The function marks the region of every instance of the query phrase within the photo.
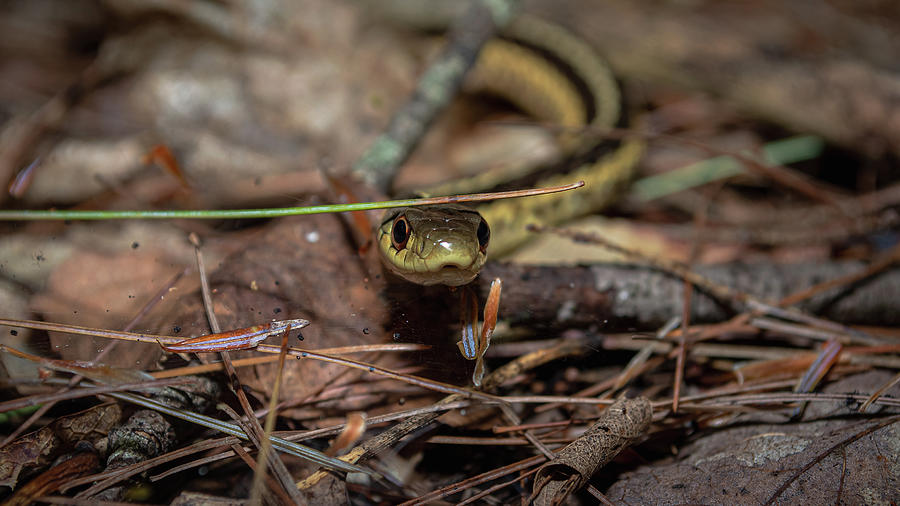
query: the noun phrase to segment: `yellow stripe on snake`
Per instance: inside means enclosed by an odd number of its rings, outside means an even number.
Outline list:
[[[410,281],[424,285],[441,284],[456,286],[468,283],[476,276],[486,260],[488,241],[494,255],[507,252],[528,239],[527,224],[555,224],[594,212],[611,203],[631,177],[644,149],[642,140],[624,140],[612,151],[568,173],[540,181],[540,186],[553,186],[583,179],[586,188],[578,191],[519,199],[502,200],[479,206],[476,211],[458,206],[442,206],[394,209],[388,212],[376,232],[377,247],[384,264],[394,273]],[[620,94],[615,81],[606,65],[591,47],[562,28],[523,14],[504,31],[504,39],[491,40],[484,48],[468,78],[470,87],[503,98],[541,122],[560,126],[565,133],[560,136],[560,143],[567,152],[581,152],[588,148],[572,133],[592,129],[601,130],[615,126],[620,116]],[[492,184],[487,175],[466,180],[468,187],[454,188],[452,192],[469,191],[481,185]]]

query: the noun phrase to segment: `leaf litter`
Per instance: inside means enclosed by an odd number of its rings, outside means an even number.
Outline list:
[[[559,325],[584,317],[580,306],[565,305],[565,287],[546,282],[527,305],[504,300],[499,315],[532,342],[505,341],[500,330],[486,355],[485,395],[460,390],[437,402],[439,380],[465,386],[470,371],[445,335],[452,326],[434,317],[419,322],[405,307],[380,295],[390,288],[379,269],[356,256],[343,223],[333,215],[276,221],[261,226],[177,223],[145,227],[65,224],[28,226],[3,240],[3,271],[23,305],[48,321],[119,330],[177,273],[193,265],[188,232],[204,236],[214,309],[226,330],[297,317],[312,320],[299,345],[313,349],[401,341],[427,342],[435,350],[404,355],[372,350],[359,358],[378,367],[349,370],[338,364],[300,360],[285,367],[276,434],[287,439],[313,437],[316,445],[346,429],[357,445],[338,444],[347,458],[379,470],[384,480],[324,478],[297,458],[283,459],[296,480],[329,482],[315,497],[340,502],[350,494],[393,502],[428,498],[516,500],[554,464],[532,446],[534,439],[552,450],[587,442],[622,392],[652,400],[653,423],[627,436],[633,445],[597,474],[593,469],[611,455],[589,457],[575,479],[621,503],[839,502],[896,500],[898,469],[894,418],[898,389],[892,384],[897,333],[876,316],[862,320],[869,328],[830,327],[740,307],[726,294],[716,302],[746,316],[714,327],[692,318],[690,328],[649,338],[658,329],[628,315],[596,314],[578,326]],[[417,62],[409,54],[394,55],[399,35],[378,30],[356,31],[364,23],[350,6],[313,1],[310,10],[341,29],[325,35],[300,16],[283,16],[304,44],[291,44],[287,63],[278,51],[250,54],[234,50],[203,30],[279,49],[278,33],[266,38],[249,24],[232,33],[197,13],[173,11],[174,25],[155,21],[109,42],[104,51],[132,49],[108,75],[121,76],[75,108],[62,134],[71,134],[101,110],[121,112],[79,138],[64,135],[45,149],[26,200],[39,206],[71,202],[125,207],[203,203],[208,207],[244,205],[246,201],[314,201],[325,188],[315,169],[327,157],[331,165],[347,167],[407,90]],[[59,476],[54,484],[63,494],[84,493],[89,482],[106,479],[90,493],[121,483],[134,492],[148,489],[129,479],[150,470],[150,490],[164,501],[167,476],[199,467],[214,477],[253,474],[233,455],[256,450],[235,446],[236,440],[178,427],[178,444],[85,483]],[[79,415],[68,414],[95,401],[66,402],[37,422],[40,428],[3,446],[6,484],[19,485],[83,439],[100,452],[121,415],[106,410],[135,411],[125,404],[100,404]],[[183,339],[210,333],[194,276],[186,276],[140,322],[140,330]],[[180,357],[163,356],[155,344],[122,343],[102,364],[152,371],[162,367],[189,366]],[[236,368],[239,381],[257,413],[265,411],[277,369],[270,363]],[[91,360],[107,341],[85,341],[55,331],[48,343],[31,352],[64,360]],[[829,337],[842,336],[843,351],[822,370],[818,393],[790,393]],[[725,190],[725,228],[763,211],[739,193],[761,185],[757,175]],[[141,156],[164,140],[196,194],[184,194],[183,182],[159,169],[140,166]],[[861,279],[842,278],[852,267],[818,280],[843,279],[831,290],[867,290],[866,280],[891,274],[893,259]],[[673,412],[673,351],[682,337],[686,339],[679,411]],[[504,280],[508,289],[540,275],[562,279],[571,271],[522,268]],[[830,251],[769,244],[775,256],[809,258],[824,263]],[[762,258],[768,253],[731,240],[725,259]],[[673,198],[669,208],[645,211],[643,226],[667,212],[666,220],[693,205]],[[225,487],[197,476],[195,483],[220,496],[244,494],[250,485]],[[379,379],[387,371],[408,379],[421,375],[435,380],[431,388]],[[399,296],[424,303],[431,314],[447,312],[434,294]],[[195,109],[179,109],[178,90],[222,100],[197,100]],[[869,249],[840,243],[846,258],[874,258]],[[626,291],[595,284],[593,298],[608,293],[623,304]],[[649,350],[643,362],[624,372],[632,353],[623,346]],[[7,382],[23,393],[36,387],[13,376]],[[800,401],[812,401],[799,420],[788,421]],[[887,386],[863,416],[858,414],[862,402]],[[708,99],[682,97],[682,107],[703,107]],[[658,297],[649,287],[646,293],[628,292],[633,302]],[[454,429],[433,422],[450,410]],[[88,429],[64,431],[71,415]],[[366,413],[366,425],[347,421],[358,410]],[[700,128],[724,128],[725,122],[700,121]],[[527,313],[555,315],[541,322],[527,319]],[[27,254],[11,252],[28,240]],[[517,423],[499,406],[509,403]],[[694,200],[709,201],[709,194],[692,193]],[[841,296],[822,291],[838,306]],[[657,103],[672,99],[671,92],[656,97]],[[748,289],[737,282],[726,285],[736,291]],[[120,138],[109,137],[124,122]],[[237,407],[232,393],[222,401]],[[575,500],[591,501],[584,491]]]

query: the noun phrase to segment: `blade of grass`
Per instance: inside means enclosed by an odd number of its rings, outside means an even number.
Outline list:
[[[642,203],[721,179],[744,173],[741,162],[730,156],[718,156],[654,176],[644,178],[634,182],[629,195]],[[820,155],[824,148],[824,142],[821,138],[813,136],[798,136],[768,143],[762,149],[765,163],[776,165],[783,165],[811,159]]]
[[[399,207],[431,205],[492,200],[540,195],[571,190],[584,186],[584,182],[580,181],[571,184],[554,187],[488,193],[375,202],[264,209],[204,210],[0,210],[0,221],[21,220],[103,220],[126,219],[226,219],[269,218],[286,216],[372,210]]]

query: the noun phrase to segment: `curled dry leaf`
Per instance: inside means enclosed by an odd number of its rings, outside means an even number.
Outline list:
[[[24,506],[35,503],[38,498],[58,490],[62,484],[69,480],[89,474],[97,469],[100,463],[99,456],[91,444],[85,443],[80,447],[78,452],[66,460],[52,467],[22,487],[11,497],[3,503],[7,506]]]
[[[0,485],[15,488],[20,474],[26,475],[46,467],[56,458],[80,441],[87,441],[97,445],[105,445],[106,436],[109,430],[118,423],[121,416],[121,407],[117,404],[103,404],[75,414],[59,418],[47,426],[22,436],[0,449]]]
[[[585,434],[561,450],[556,459],[541,466],[536,475],[532,496],[536,505],[561,504],[568,495],[582,487],[598,469],[609,462],[623,449],[646,432],[652,418],[652,410],[649,400],[643,396],[632,399],[620,399],[609,407]]]

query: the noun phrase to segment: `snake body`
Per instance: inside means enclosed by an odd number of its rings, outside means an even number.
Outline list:
[[[596,211],[610,203],[629,179],[644,149],[642,140],[621,141],[616,148],[568,173],[540,181],[540,186],[554,186],[578,180],[586,181],[584,190],[519,199],[500,200],[477,207],[477,212],[465,208],[441,206],[397,209],[388,212],[375,234],[382,260],[389,270],[410,281],[421,284],[463,285],[474,279],[485,260],[488,239],[495,254],[506,253],[527,239],[526,226],[531,223],[554,224]],[[490,41],[484,48],[468,78],[468,87],[502,97],[537,120],[563,127],[560,141],[567,152],[583,152],[588,146],[571,133],[588,129],[603,129],[615,126],[620,117],[620,96],[618,87],[607,66],[591,47],[561,27],[527,15],[521,15],[504,31],[504,38]],[[489,175],[465,180],[465,186],[443,189],[448,193],[474,190],[488,179]]]

